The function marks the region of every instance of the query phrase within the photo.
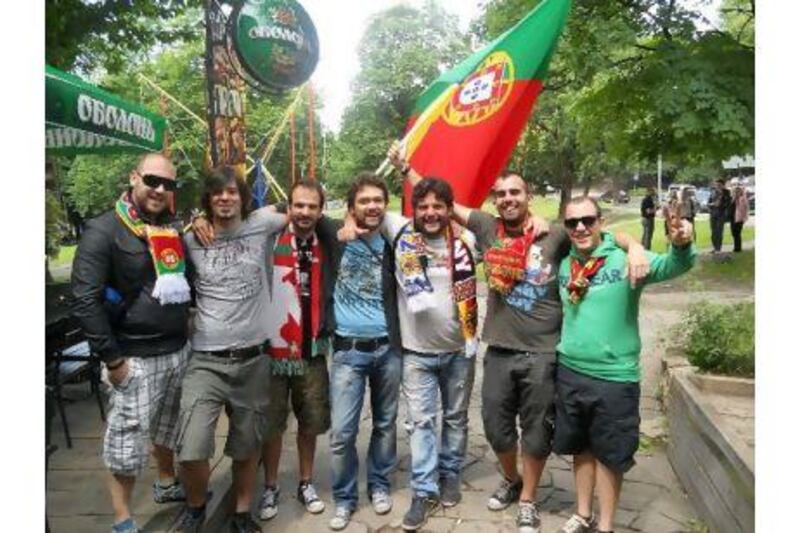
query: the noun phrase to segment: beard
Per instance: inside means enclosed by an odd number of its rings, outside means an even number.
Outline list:
[[[415,230],[428,237],[437,237],[443,235],[446,229],[449,225],[449,217],[436,216],[434,217],[423,217],[414,219],[414,226]],[[426,224],[437,224],[437,229],[431,232],[426,229]]]

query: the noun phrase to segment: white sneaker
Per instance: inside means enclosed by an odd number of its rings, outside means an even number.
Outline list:
[[[344,507],[336,507],[334,516],[329,522],[329,527],[331,530],[338,531],[343,529],[347,527],[351,518],[352,512],[348,508]]]
[[[376,514],[382,515],[391,511],[393,504],[392,499],[388,492],[383,489],[377,489],[372,492],[370,499],[372,503],[373,508]]]
[[[261,520],[268,520],[276,516],[278,509],[278,500],[280,492],[279,487],[272,487],[266,486],[259,502],[259,516]]]
[[[319,498],[314,486],[309,482],[298,485],[298,500],[303,504],[307,511],[313,514],[321,513],[325,508],[324,502]]]

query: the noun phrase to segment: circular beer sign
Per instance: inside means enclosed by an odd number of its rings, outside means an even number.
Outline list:
[[[294,0],[245,0],[236,7],[231,16],[230,36],[239,62],[247,74],[258,82],[273,90],[284,90],[299,86],[311,76],[317,64],[319,55],[319,44],[316,30],[309,16],[302,6]]]

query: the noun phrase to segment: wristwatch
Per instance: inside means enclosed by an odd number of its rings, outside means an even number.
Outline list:
[[[406,162],[401,168],[399,171],[402,176],[407,177],[411,169],[410,165]]]

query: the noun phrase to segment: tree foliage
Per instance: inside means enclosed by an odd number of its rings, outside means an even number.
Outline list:
[[[168,143],[178,172],[179,188],[176,207],[179,212],[197,206],[201,195],[207,144],[204,48],[203,39],[195,39],[164,51],[152,59],[133,66],[126,72],[105,76],[103,86],[124,98],[138,102],[145,107],[168,117]],[[64,186],[67,197],[83,217],[94,216],[109,208],[127,184],[127,176],[136,161],[136,155],[77,156],[69,169]],[[295,91],[282,95],[267,95],[250,90],[247,96],[245,121],[248,153],[253,154],[263,138],[274,131],[294,95]],[[285,189],[290,182],[290,155],[288,126],[280,139],[267,167]],[[300,104],[296,118],[298,147],[296,155],[298,175],[307,173],[309,157],[306,107]],[[140,73],[176,98],[193,113],[195,117],[167,99],[141,78]],[[322,142],[320,128],[315,127],[316,145],[320,147]],[[321,175],[322,158],[317,155],[317,176]],[[315,108],[314,116],[318,125],[318,117]]]
[[[332,148],[331,186],[338,191],[344,190],[354,174],[362,170],[372,170],[380,164],[392,139],[401,136],[410,117],[416,99],[439,74],[468,55],[467,37],[458,30],[455,17],[443,10],[436,1],[428,1],[421,10],[402,5],[375,14],[370,21],[358,48],[360,70],[352,86],[352,100],[344,112],[341,131]]]
[[[587,0],[573,3],[572,12],[551,66],[550,76],[527,129],[512,159],[531,182],[545,182],[562,187],[562,200],[570,196],[573,185],[642,172],[646,176],[654,168],[658,153],[675,165],[709,169],[711,162],[752,150],[754,142],[754,58],[752,46],[748,46],[747,20],[727,21],[723,29],[699,29],[703,18],[699,9],[671,0]],[[481,23],[474,26],[485,42],[493,38],[516,22],[538,4],[538,0],[496,0],[485,7]],[[744,9],[752,3],[743,0],[726,0],[725,4]]]
[[[114,73],[122,71],[134,59],[148,53],[156,46],[196,37],[204,32],[198,24],[201,20],[202,0],[155,0],[141,1],[119,0],[47,0],[45,14],[45,58],[47,63],[63,70],[89,73],[99,69]]]

